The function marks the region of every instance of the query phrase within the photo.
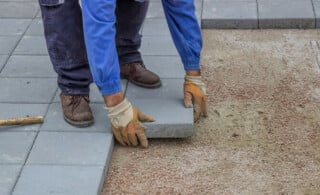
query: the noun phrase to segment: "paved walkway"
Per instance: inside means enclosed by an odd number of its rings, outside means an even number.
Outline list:
[[[99,194],[112,152],[114,142],[106,112],[103,109],[103,101],[96,87],[92,85],[91,95],[92,107],[95,117],[95,125],[89,128],[75,128],[65,123],[63,119],[58,96],[59,92],[56,82],[56,74],[53,70],[47,52],[43,35],[43,29],[37,0],[18,0],[12,1],[0,0],[0,118],[7,118],[38,115],[45,116],[45,124],[14,127],[0,127],[0,194],[30,194],[34,195],[55,194],[86,194]],[[179,58],[169,35],[159,0],[152,0],[146,22],[142,30],[144,37],[143,44],[141,49],[146,63],[150,69],[158,73],[162,77],[163,85],[160,89],[148,90],[136,87],[123,80],[122,84],[128,98],[138,107],[146,113],[155,117],[158,121],[146,125],[148,137],[186,137],[191,136],[193,131],[192,114],[192,109],[185,109],[182,104],[182,87],[184,72]],[[245,1],[233,0],[223,2],[212,0],[196,0],[197,16],[202,22],[203,27],[240,28],[274,27],[271,25],[263,27],[261,17],[246,17],[245,13],[250,14],[247,10],[257,10],[257,1],[243,0]],[[290,0],[289,5],[300,6],[299,1],[306,8],[301,11],[292,13],[304,13],[308,16],[306,20],[304,15],[299,15],[301,19],[293,17],[299,27],[315,27],[315,5],[319,5],[318,1]],[[276,15],[266,9],[262,2],[269,2],[271,6],[274,2],[289,2],[284,0],[264,1],[258,0],[260,13],[271,14],[267,19]],[[298,27],[285,18],[281,19],[283,25],[287,20],[290,27]],[[270,23],[275,24],[276,19]]]

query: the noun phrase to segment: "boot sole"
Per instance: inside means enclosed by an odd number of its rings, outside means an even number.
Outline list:
[[[94,121],[93,119],[89,121],[73,121],[64,116],[64,120],[71,125],[75,126],[76,127],[82,128],[84,127],[88,127],[92,125],[93,125]]]
[[[122,80],[123,79],[126,79],[130,82],[140,87],[146,88],[153,89],[161,87],[161,81],[160,79],[157,83],[151,84],[146,84],[139,82],[138,82],[123,75],[121,75]]]

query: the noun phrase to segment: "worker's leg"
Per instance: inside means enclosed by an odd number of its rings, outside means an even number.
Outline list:
[[[200,70],[200,54],[202,47],[202,41],[201,32],[195,13],[195,8],[193,0],[162,0],[164,10],[167,21],[173,40],[183,62],[185,70]]]
[[[160,79],[157,75],[146,68],[143,63],[143,60],[139,51],[141,44],[141,36],[139,32],[144,21],[147,12],[149,1],[140,2],[133,0],[117,0],[116,14],[117,18],[116,25],[117,30],[116,39],[117,48],[119,59],[121,75],[127,79],[131,82],[135,84],[143,87],[152,88],[159,87],[161,84]]]
[[[83,36],[81,8],[80,8],[78,0],[39,0],[39,2],[41,9],[44,26],[44,31],[49,55],[55,70],[58,74],[58,84],[63,94],[89,94],[89,86],[92,81],[92,79],[88,63]]]
[[[93,124],[93,116],[89,104],[89,86],[92,81],[92,77],[89,69],[83,35],[81,9],[78,0],[39,0],[44,27],[44,31],[49,55],[54,68],[58,75],[58,85],[61,90],[60,96],[64,119],[71,124],[78,127],[84,127]]]

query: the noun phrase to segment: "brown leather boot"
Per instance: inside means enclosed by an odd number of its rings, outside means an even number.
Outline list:
[[[76,126],[77,127],[86,127],[92,125],[94,121],[91,109],[89,105],[90,101],[88,95],[65,95],[61,93],[60,95],[63,112],[65,121],[72,125]]]
[[[123,78],[128,79],[129,82],[133,82],[132,83],[145,88],[157,88],[161,86],[161,81],[158,75],[157,75],[149,70],[147,70],[144,64],[140,62],[134,62],[136,63],[131,63],[123,65],[120,66],[120,71],[122,79]]]

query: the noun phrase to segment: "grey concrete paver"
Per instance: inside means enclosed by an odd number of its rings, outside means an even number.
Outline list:
[[[320,0],[312,0],[313,5],[315,14],[316,22],[315,20],[316,24],[316,28],[320,28]]]
[[[76,132],[40,132],[37,138],[33,148],[27,161],[27,165],[43,164],[54,165],[86,165],[105,166],[106,162],[108,159],[108,154],[112,152],[113,146],[113,137],[112,133],[108,133]]]
[[[183,100],[181,95],[181,99],[145,99],[129,98],[132,104],[140,109],[144,113],[155,118],[157,121],[150,123],[143,123],[145,127],[146,134],[148,138],[183,138],[192,136],[194,131],[193,116],[193,108],[187,109],[182,105]]]
[[[4,19],[0,18],[0,36],[3,36],[22,35],[25,31],[32,20],[30,19]]]
[[[213,0],[204,0],[203,4],[202,23],[203,28],[221,28],[225,29],[232,28],[230,29],[237,28],[253,29],[258,28],[257,5],[256,0],[229,0],[225,1]]]
[[[12,51],[18,42],[20,37],[18,36],[0,36],[0,54],[11,54]]]
[[[13,189],[15,183],[18,177],[22,166],[20,165],[0,165],[0,194],[3,195],[10,195]]]
[[[104,104],[92,104],[90,105],[94,116],[95,124],[92,126],[84,128],[79,128],[72,126],[66,122],[64,121],[62,112],[61,105],[60,103],[54,103],[50,105],[48,112],[45,119],[45,123],[41,126],[40,131],[72,131],[76,132],[80,131],[87,132],[109,132],[111,133],[110,123],[107,114],[106,110],[103,109]]]
[[[24,36],[23,37],[19,43],[13,54],[16,55],[20,54],[27,55],[48,55],[46,44],[44,36],[26,36],[28,35]]]
[[[90,87],[90,102],[93,103],[104,103],[103,97],[98,89],[98,88],[95,84],[91,84]],[[60,102],[60,95],[61,91],[59,89],[56,93],[55,97],[53,101],[54,102]],[[126,90],[128,81],[124,79],[122,79],[121,82],[123,91],[125,92]]]
[[[155,118],[157,121],[150,123],[145,123],[147,137],[151,138],[186,137],[190,137],[193,133],[193,109],[186,109],[183,104],[183,79],[162,79],[162,87],[157,89],[145,89],[137,87],[129,83],[127,92],[126,97],[131,101],[133,105],[139,108],[142,112]]]
[[[1,1],[0,4],[0,18],[34,18],[37,13],[39,9],[38,2],[19,2],[5,1]]]
[[[258,0],[259,22],[259,27],[262,28],[315,28],[315,17],[313,11],[313,6],[311,0]]]
[[[165,16],[164,11],[162,6],[162,2],[158,0],[150,0],[149,7],[146,18],[148,19],[155,18],[164,18]],[[202,12],[202,10],[203,0],[196,0],[195,3],[196,15],[200,23]]]
[[[5,119],[22,117],[35,116],[42,116],[44,117],[48,108],[49,104],[29,104],[31,103],[24,104],[15,102],[13,103],[0,103],[0,110],[3,112],[0,112],[0,119]],[[0,135],[1,137],[1,132],[22,131],[38,131],[40,127],[40,124],[34,124],[32,125],[27,125],[7,126],[0,126]]]
[[[26,33],[26,35],[42,36],[44,35],[44,31],[42,19],[41,18],[37,18],[33,20]]]
[[[15,164],[20,165],[24,164],[24,163],[35,138],[36,133],[34,132],[19,132],[1,131],[0,134],[0,164]]]
[[[49,56],[39,56],[19,55],[12,55],[9,59],[4,69],[3,70],[0,74],[0,76],[7,77],[29,77],[38,78],[36,77],[56,78],[57,76],[54,70],[50,60]]]
[[[0,55],[0,69],[1,71],[4,65],[7,60],[7,58],[10,56],[8,55]]]
[[[101,189],[103,179],[105,172],[105,166],[62,166],[40,165],[29,165],[24,167],[20,177],[12,194],[15,195],[24,195],[28,194],[37,195],[50,195],[54,194],[65,195],[92,195],[99,194]]]
[[[148,11],[146,17],[146,19],[151,18],[164,18],[164,13],[161,1],[150,1]]]
[[[165,19],[163,18],[154,18],[150,19],[147,19],[145,20],[143,28],[142,33],[143,36],[148,35],[165,35],[170,36],[170,31],[169,31],[167,23]]]
[[[57,88],[56,79],[52,78],[0,78],[0,86],[1,90],[0,102],[11,103],[50,103],[52,99]]]
[[[141,53],[144,55],[154,55],[167,56],[178,55],[178,53],[170,36],[144,36],[143,39],[141,47]]]
[[[185,73],[184,69],[180,56],[143,56],[144,63],[145,63],[147,68],[154,72],[158,74],[161,79],[166,78],[184,78]]]

